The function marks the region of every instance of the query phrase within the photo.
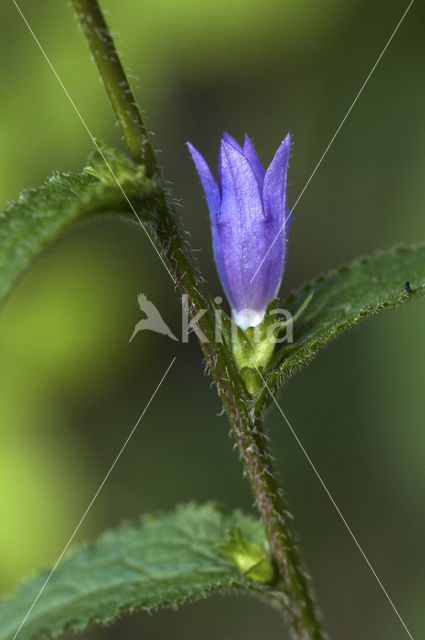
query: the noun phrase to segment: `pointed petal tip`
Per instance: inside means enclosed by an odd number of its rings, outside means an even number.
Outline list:
[[[231,155],[235,152],[240,155],[244,156],[243,150],[242,149],[239,145],[235,146],[233,143],[222,138],[220,145],[221,149],[221,151],[225,153],[226,155],[230,153]]]
[[[291,137],[289,132],[278,148],[266,172],[263,187],[263,199],[265,207],[266,215],[269,218],[280,228],[287,214],[286,209],[286,196],[287,174],[289,162]],[[290,218],[285,226],[287,231],[289,227]]]
[[[212,221],[214,221],[220,206],[220,195],[216,180],[215,180],[205,159],[199,151],[189,142],[186,143],[190,153],[201,182],[203,188],[209,209]]]
[[[202,154],[197,150],[191,142],[188,141],[185,143],[189,151],[193,161],[199,173],[203,170],[209,171],[209,166]]]
[[[200,155],[200,153],[194,146],[190,141],[186,141],[186,143],[185,144],[192,156],[193,156],[194,153],[196,153]]]
[[[291,134],[288,132],[286,136],[282,142],[282,144],[289,146],[291,145]]]
[[[250,152],[250,151],[257,156],[253,143],[250,137],[245,133],[244,139],[243,150],[244,154],[246,154]]]
[[[263,167],[259,159],[256,151],[252,141],[246,133],[245,136],[243,150],[243,154],[247,159],[256,177],[257,181],[260,191],[262,191],[264,179],[265,172]]]
[[[227,132],[225,131],[222,136],[221,142],[225,142],[225,143],[229,144],[239,151],[242,152],[242,148],[240,144],[236,141],[236,139]]]
[[[286,171],[289,161],[291,141],[291,136],[289,132],[279,146],[271,163],[267,171],[269,171],[273,165],[278,164],[283,167],[286,163]]]
[[[186,142],[185,144],[193,160],[195,161],[195,156],[198,155],[200,156],[201,155],[199,151],[195,148],[191,142],[187,141]]]

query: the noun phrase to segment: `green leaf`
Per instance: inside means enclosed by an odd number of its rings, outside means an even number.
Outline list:
[[[15,281],[30,264],[33,259],[38,255],[65,230],[74,223],[92,216],[104,213],[119,213],[135,217],[125,196],[131,201],[137,202],[137,211],[144,210],[139,215],[147,220],[152,213],[158,188],[155,182],[145,177],[143,166],[138,166],[123,155],[102,145],[102,152],[117,178],[122,189],[117,184],[99,152],[94,152],[90,155],[88,165],[78,174],[66,173],[53,175],[45,184],[40,187],[23,191],[16,202],[10,203],[0,214],[0,304],[10,291]]]
[[[425,294],[425,244],[411,247],[401,247],[359,259],[334,271],[322,275],[289,296],[282,306],[293,314],[301,307],[307,296],[314,293],[308,306],[294,323],[293,330],[293,344],[283,346],[276,353],[275,358],[281,363],[267,376],[267,385],[272,392],[281,384],[303,366],[307,364],[318,351],[341,332],[356,324],[361,320],[383,309],[396,307],[401,303]],[[268,389],[264,387],[256,399],[256,410],[261,411],[270,403],[271,399]]]
[[[48,638],[56,637],[67,629],[81,630],[91,622],[104,623],[111,621],[124,611],[131,611],[138,608],[149,611],[162,607],[175,607],[181,603],[198,599],[213,593],[225,593],[231,590],[258,593],[272,600],[282,602],[282,596],[271,587],[251,579],[237,563],[219,549],[228,539],[228,532],[237,528],[251,552],[255,549],[258,561],[267,559],[265,534],[259,522],[239,512],[230,512],[214,504],[199,506],[191,504],[179,508],[171,513],[145,517],[136,524],[128,524],[104,534],[95,544],[73,552],[58,567],[20,632],[20,640],[30,639],[39,635]],[[0,601],[0,640],[11,640],[46,579],[48,572],[44,572],[23,585],[13,597]],[[267,576],[271,579],[273,572],[260,571],[263,583]]]

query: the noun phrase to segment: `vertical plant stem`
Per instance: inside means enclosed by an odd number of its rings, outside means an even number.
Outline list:
[[[71,0],[79,22],[87,39],[97,67],[103,80],[114,111],[118,119],[130,152],[134,160],[140,164],[144,164],[149,177],[153,176],[158,169],[151,143],[140,112],[138,108],[117,52],[109,29],[97,1],[93,0]]]
[[[262,519],[280,580],[280,585],[285,597],[285,603],[296,638],[303,640],[323,640],[324,636],[311,592],[309,581],[303,569],[297,548],[290,529],[289,516],[286,510],[282,493],[278,485],[262,424],[257,420],[250,423],[242,419],[238,412],[233,414],[233,429],[243,458],[245,470],[251,485],[257,507]]]
[[[228,347],[216,339],[214,307],[199,275],[179,220],[163,191],[155,226],[156,234],[162,250],[169,262],[181,292],[187,296],[188,311],[191,318],[204,310],[198,321],[200,343],[209,368],[215,381],[243,462],[267,536],[279,579],[279,583],[296,638],[300,640],[323,640],[325,636],[321,629],[310,588],[291,533],[282,494],[279,489],[265,435],[259,418],[254,416],[252,399],[247,392]],[[149,176],[158,174],[158,167],[152,147],[117,54],[109,31],[96,0],[72,0],[79,22],[82,26],[133,158],[138,162],[145,164]]]

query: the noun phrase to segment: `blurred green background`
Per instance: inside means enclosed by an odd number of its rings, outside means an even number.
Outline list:
[[[214,499],[252,511],[252,499],[210,379],[206,376],[195,339],[187,347],[146,332],[127,343],[139,315],[136,296],[143,291],[158,307],[174,331],[180,330],[180,304],[166,273],[144,235],[134,226],[107,219],[81,226],[51,249],[19,283],[0,314],[0,590],[7,593],[25,576],[56,559],[174,354],[177,362],[78,534],[78,540],[92,540],[105,528],[146,511],[172,508],[176,502]],[[247,131],[266,165],[286,132],[293,135],[288,201],[293,204],[406,7],[405,0],[369,2],[362,0],[208,0],[102,1],[146,118],[167,177],[182,205],[179,209],[213,293],[221,293],[211,254],[208,215],[200,187],[184,143],[190,139],[214,166],[223,129],[240,138]],[[415,638],[425,634],[425,434],[424,429],[425,303],[420,301],[369,321],[333,344],[286,387],[280,402]],[[295,211],[283,294],[324,269],[376,249],[425,239],[425,165],[424,6],[416,2]],[[272,410],[267,418],[279,469],[295,518],[295,526],[331,638],[396,640],[407,636],[279,414]],[[40,183],[55,170],[79,170],[91,147],[90,140],[11,2],[0,7],[0,204],[16,197],[20,189]],[[112,627],[91,629],[81,636],[89,640],[128,638],[165,639],[288,638],[276,613],[250,598],[216,598],[173,612],[128,615]],[[111,109],[67,2],[20,0],[22,8],[93,134],[124,149]]]

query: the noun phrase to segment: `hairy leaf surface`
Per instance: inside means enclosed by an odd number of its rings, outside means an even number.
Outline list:
[[[313,292],[312,300],[294,324],[293,345],[281,346],[281,361],[278,367],[267,376],[267,385],[271,391],[275,389],[301,367],[306,365],[317,352],[342,331],[356,324],[361,320],[383,309],[396,307],[400,304],[425,293],[425,245],[401,247],[387,251],[380,252],[373,256],[361,258],[336,270],[320,276],[289,296],[282,306],[294,315],[308,295]],[[257,410],[263,409],[270,401],[270,395],[266,387],[262,389],[257,400]]]
[[[67,629],[84,629],[90,622],[105,623],[111,621],[121,613],[139,608],[148,611],[161,607],[171,607],[215,593],[224,593],[230,590],[256,592],[273,600],[283,598],[269,586],[252,580],[219,548],[227,539],[228,532],[237,527],[248,544],[268,546],[260,522],[239,512],[230,512],[214,504],[199,506],[191,504],[177,508],[174,512],[145,517],[135,524],[128,524],[106,533],[94,544],[73,552],[58,567],[19,633],[20,640],[38,637],[55,638]],[[15,595],[0,602],[0,640],[11,640],[50,572],[43,572],[22,586]]]
[[[148,219],[157,191],[156,183],[146,178],[143,166],[138,166],[121,154],[102,146],[102,151],[119,182],[121,189],[117,184],[101,155],[97,152],[91,154],[88,165],[79,174],[65,173],[54,175],[41,187],[26,190],[21,193],[17,201],[9,204],[0,214],[0,304],[9,292],[15,281],[30,264],[33,259],[38,255],[65,230],[74,223],[86,218],[103,213],[120,213],[134,217],[127,199],[134,202],[140,217]]]

